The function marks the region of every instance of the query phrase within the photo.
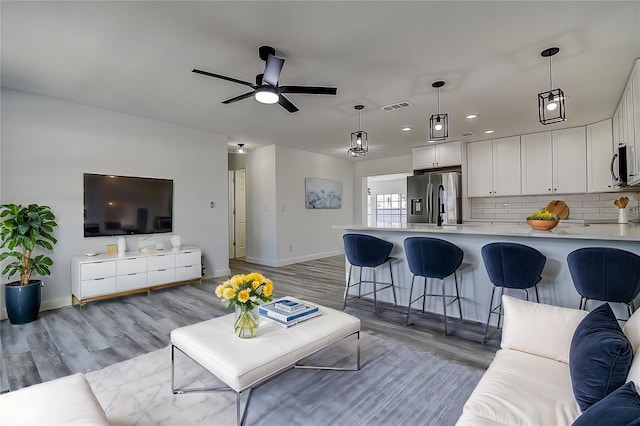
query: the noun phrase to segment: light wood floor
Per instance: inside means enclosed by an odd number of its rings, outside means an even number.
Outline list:
[[[12,390],[75,373],[94,370],[168,346],[170,330],[231,312],[221,306],[213,290],[224,278],[203,280],[203,285],[191,284],[152,292],[150,296],[139,294],[86,304],[81,311],[77,306],[42,312],[38,321],[22,325],[12,325],[6,320],[0,321],[0,391]],[[395,308],[390,304],[379,304],[379,317],[374,316],[372,302],[358,299],[349,301],[346,311],[361,319],[363,330],[437,356],[481,368],[486,368],[493,358],[499,343],[495,338],[486,345],[481,345],[484,329],[483,324],[450,318],[449,335],[443,336],[441,317],[416,311],[415,324],[405,327],[406,308]],[[344,288],[345,266],[343,255],[277,268],[246,263],[241,260],[230,260],[232,274],[253,271],[260,272],[274,280],[276,297],[289,295],[341,310]]]

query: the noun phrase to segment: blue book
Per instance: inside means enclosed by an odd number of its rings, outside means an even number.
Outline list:
[[[289,312],[278,307],[278,303],[282,300],[291,300],[291,298],[284,299],[280,299],[265,305],[259,306],[259,313],[263,316],[272,318],[287,323],[309,315],[319,311],[319,307],[310,305],[300,302],[304,305],[304,309],[294,312]]]

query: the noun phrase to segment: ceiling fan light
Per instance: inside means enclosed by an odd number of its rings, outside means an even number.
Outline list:
[[[257,101],[266,104],[273,104],[279,102],[279,96],[277,90],[270,86],[266,85],[260,87],[256,89],[254,96]]]

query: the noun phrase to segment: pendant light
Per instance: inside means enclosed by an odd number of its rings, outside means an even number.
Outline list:
[[[348,151],[349,156],[354,157],[364,156],[368,151],[368,137],[367,133],[361,129],[361,112],[364,107],[363,105],[355,105],[354,107],[358,112],[358,130],[351,133],[351,143],[350,147]]]
[[[445,113],[441,114],[439,109],[440,107],[440,88],[445,85],[445,81],[437,81],[432,84],[432,87],[438,89],[438,105],[437,114],[431,115],[429,122],[430,132],[430,140],[435,141],[442,141],[448,139],[448,114]]]
[[[557,54],[561,50],[557,47],[552,47],[542,51],[540,56],[549,58],[549,70],[550,90],[538,94],[538,100],[539,120],[541,124],[545,125],[565,121],[566,119],[565,102],[565,97],[563,91],[560,89],[553,89],[552,76],[552,70],[551,57]]]
[[[243,143],[239,143],[236,152],[238,154],[244,154],[245,152],[244,148],[244,144]]]

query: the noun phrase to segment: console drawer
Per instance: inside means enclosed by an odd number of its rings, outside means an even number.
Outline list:
[[[182,266],[175,269],[175,281],[183,281],[195,279],[200,279],[201,270],[199,262],[197,265]]]
[[[92,280],[83,280],[81,283],[81,295],[76,295],[79,299],[83,299],[117,292],[116,291],[116,280],[115,276],[111,276],[113,277],[90,279]],[[116,262],[109,262],[112,263]]]
[[[117,275],[124,275],[133,273],[146,272],[147,270],[147,257],[140,257],[142,258],[137,258],[117,259]]]
[[[201,250],[195,250],[191,251],[176,253],[176,262],[175,267],[195,265],[200,265],[201,261]]]
[[[147,272],[141,273],[132,273],[125,275],[119,275],[117,278],[117,291],[120,292],[138,289],[147,287]]]
[[[148,271],[148,285],[153,286],[171,283],[176,281],[175,274],[175,269],[171,268],[167,269],[161,269],[153,271]]]
[[[148,270],[151,271],[170,268],[175,268],[175,254],[159,254],[161,255],[152,256],[148,257],[147,262],[148,260]]]
[[[116,261],[99,261],[101,262],[86,263],[80,264],[80,280],[83,281],[88,280],[92,280],[98,278],[102,278],[114,276],[116,275]]]

